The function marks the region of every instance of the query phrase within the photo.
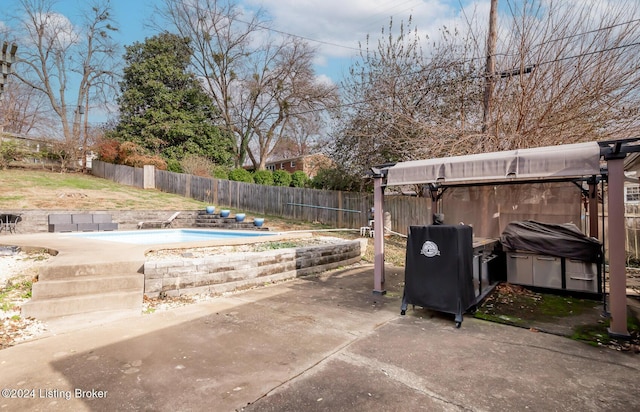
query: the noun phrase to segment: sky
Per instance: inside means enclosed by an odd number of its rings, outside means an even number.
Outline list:
[[[395,22],[407,21],[410,15],[420,31],[433,37],[443,25],[451,27],[460,15],[460,3],[471,9],[476,7],[488,15],[489,0],[287,0],[237,0],[239,4],[251,10],[262,8],[271,21],[272,27],[276,30],[302,37],[311,45],[318,48],[318,56],[315,67],[318,75],[326,76],[337,82],[346,74],[353,57],[358,53],[359,42],[364,42],[369,34],[377,37],[383,27],[387,27],[392,16]],[[127,45],[154,34],[153,30],[145,26],[154,6],[160,4],[162,0],[111,0],[115,20],[121,23],[121,43]],[[79,0],[60,0],[60,5],[78,4]]]
[[[383,27],[388,28],[390,18],[393,18],[395,25],[412,17],[414,26],[418,28],[421,36],[428,35],[432,38],[436,37],[440,28],[446,26],[450,28],[460,23],[461,5],[465,7],[467,14],[488,14],[489,0],[235,0],[249,11],[262,8],[271,21],[272,28],[278,31],[299,36],[318,49],[314,68],[319,78],[338,84],[347,73],[349,68],[358,54],[359,43],[365,43],[368,34],[377,40]],[[163,0],[111,0],[113,17],[120,30],[114,37],[123,46],[130,45],[137,41],[142,42],[147,37],[152,36],[158,32],[151,27],[149,18],[155,6],[160,6]],[[73,23],[79,21],[81,10],[88,0],[55,0],[54,10],[65,16]],[[7,2],[17,4],[18,0],[0,0],[0,4]],[[10,25],[0,17],[0,29],[3,24]]]

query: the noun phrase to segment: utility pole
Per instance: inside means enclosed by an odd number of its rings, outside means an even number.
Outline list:
[[[18,46],[14,43],[9,46],[8,42],[4,41],[2,47],[0,55],[0,102],[3,98],[4,85],[8,83],[8,76],[13,73],[14,69],[12,65],[16,60],[16,54]],[[4,115],[3,117],[3,123],[0,123],[0,132],[4,132]]]
[[[497,10],[498,0],[491,0],[490,9],[489,29],[487,41],[487,52],[485,72],[485,84],[483,106],[483,115],[482,132],[483,134],[488,133],[489,129],[488,125],[491,120],[492,103],[492,99],[495,77],[495,58],[497,39]]]
[[[4,87],[8,80],[8,76],[13,73],[12,65],[16,60],[16,54],[18,46],[14,43],[10,47],[8,42],[4,41],[2,47],[0,57],[0,66],[1,71],[0,82],[0,100],[2,99],[2,95]]]

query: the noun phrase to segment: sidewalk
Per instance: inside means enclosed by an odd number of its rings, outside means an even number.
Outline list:
[[[0,398],[0,409],[27,411],[73,410],[248,411],[394,411],[398,410],[471,411],[553,411],[628,411],[640,409],[640,358],[636,355],[588,346],[565,338],[487,322],[466,316],[460,329],[455,329],[452,317],[418,309],[399,315],[403,276],[402,269],[387,268],[387,296],[373,296],[373,267],[366,265],[255,289],[168,311],[79,328],[0,351],[0,388],[26,390],[31,399]]]

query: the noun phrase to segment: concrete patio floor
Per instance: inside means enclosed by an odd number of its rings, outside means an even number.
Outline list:
[[[563,410],[568,411],[631,411],[640,409],[640,362],[638,356],[590,346],[561,337],[482,321],[466,316],[460,329],[455,328],[452,317],[419,309],[399,315],[404,276],[402,268],[387,268],[386,296],[373,295],[373,266],[364,265],[258,288],[171,310],[130,317],[99,325],[67,325],[58,333],[0,351],[0,387],[14,391],[2,391],[0,409],[28,411],[73,410],[98,410],[333,411],[398,410],[465,411]],[[27,390],[28,399],[10,398]]]

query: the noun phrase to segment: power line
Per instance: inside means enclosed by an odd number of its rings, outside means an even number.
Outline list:
[[[600,50],[589,52],[585,52],[578,55],[563,57],[558,58],[551,60],[541,62],[536,64],[539,65],[548,64],[578,58],[587,56],[606,52],[610,51],[617,50],[640,45],[640,42],[635,42],[629,44],[617,46],[612,47]]]
[[[545,61],[531,65],[527,65],[524,70],[524,73],[529,73],[539,66],[574,59],[605,52],[622,49],[629,47],[640,46],[640,42],[635,42],[629,44],[617,46],[595,51],[582,53],[575,55]],[[370,103],[372,99],[368,99],[360,101],[345,103],[330,107],[332,109],[343,108],[356,106],[362,104]],[[311,110],[289,113],[292,115],[302,115],[325,111],[330,109],[309,109]],[[441,67],[437,67],[421,69],[420,71],[394,76],[389,76],[389,78],[397,78],[407,76],[413,74],[418,74],[423,71],[433,69],[444,68],[445,66]],[[469,79],[484,79],[486,75],[477,75],[475,76],[469,76]],[[444,85],[458,82],[460,80],[453,79],[443,83]],[[502,76],[503,73],[507,73],[508,71],[498,73],[494,73],[494,75],[502,77],[510,77],[508,76]],[[429,88],[423,87],[424,88],[413,89],[416,91],[425,91]],[[510,75],[520,74],[513,70]]]
[[[608,30],[633,23],[640,22],[640,18],[623,22],[587,31],[545,41],[532,46],[533,49],[548,44],[577,37]],[[254,25],[261,29],[296,38],[316,43],[360,52],[360,48],[351,47],[315,39],[308,37],[295,34],[276,29],[263,25]],[[637,45],[637,43],[633,43],[625,46],[620,46],[613,48],[600,51],[591,52],[576,56],[572,56],[555,60],[558,61],[565,60],[584,56],[626,47]],[[459,63],[469,63],[478,60],[485,60],[485,57],[471,57],[473,58],[464,59]],[[403,76],[408,76],[418,74],[429,68],[419,70],[405,74],[393,76],[392,78],[397,78]],[[495,56],[501,56],[505,57],[514,56],[518,54],[500,53],[496,53]],[[247,25],[251,25],[251,23],[235,18],[232,19]],[[554,61],[549,61],[536,64],[538,65],[550,63]],[[341,88],[338,84],[336,87]]]
[[[237,18],[238,17],[226,16],[231,19],[249,26],[253,25],[258,28],[268,31],[271,31],[279,34],[301,39],[312,42],[329,46],[342,48],[347,50],[351,50],[360,52],[362,49],[353,47],[325,41],[312,38],[288,32],[270,27],[260,24],[253,24]],[[413,4],[412,6],[401,11],[402,12],[406,11],[413,8]],[[403,4],[404,4],[409,2],[413,0],[406,0]],[[414,5],[416,6],[420,5],[420,3]],[[389,9],[393,9],[393,7]]]
[[[253,26],[263,30],[274,32],[283,35],[329,46],[341,48],[360,52],[362,49],[320,40],[280,30],[261,24],[250,23],[232,16],[226,16],[230,19],[249,26]],[[616,27],[629,24],[640,21],[640,19],[633,19],[628,21],[611,25],[588,31],[545,41],[537,44],[533,46],[534,48],[551,43],[576,37],[612,29]],[[541,62],[534,65],[529,65],[526,67],[533,67],[577,58],[638,45],[640,45],[640,42],[595,51],[583,53],[573,56],[569,56]],[[390,79],[397,78],[419,74],[424,71],[438,69],[438,67],[426,67],[419,70],[397,75],[391,75],[387,77]],[[300,115],[325,111],[328,109],[311,109],[304,111],[290,113],[294,115]],[[369,102],[365,100],[364,101],[341,104],[333,107],[335,108],[348,107]],[[464,59],[459,62],[461,64],[470,63],[476,60],[485,60],[485,57],[475,57]],[[512,56],[514,55],[503,53],[495,53],[496,56]],[[487,76],[473,76],[469,78],[484,78]],[[337,89],[343,87],[336,85]],[[501,76],[501,73],[496,74]]]
[[[538,47],[542,45],[563,40],[565,40],[576,37],[594,33],[615,28],[621,26],[626,25],[637,22],[640,22],[640,18],[628,21],[603,27],[596,29],[584,32],[566,36],[550,40],[545,43],[541,43],[533,46],[534,47]]]
[[[381,16],[388,10],[393,10],[398,8],[408,3],[412,3],[409,7],[399,11],[399,13],[405,12],[417,6],[425,5],[422,1],[418,0],[419,3],[413,3],[415,0],[406,0],[402,3],[391,7],[386,8],[385,11],[381,11],[373,14],[370,19],[372,23],[368,23],[361,25],[362,28],[374,24],[373,22],[376,22],[382,19],[375,16]],[[390,17],[388,14],[386,18]],[[391,17],[394,15],[392,13]]]
[[[270,31],[280,34],[313,42],[325,45],[342,48],[350,50],[360,51],[360,49],[352,47],[324,41],[318,40],[303,36],[290,33],[259,24],[254,24],[244,21],[240,19],[229,16],[229,18],[238,22],[245,24],[249,26],[254,26],[263,30]]]

